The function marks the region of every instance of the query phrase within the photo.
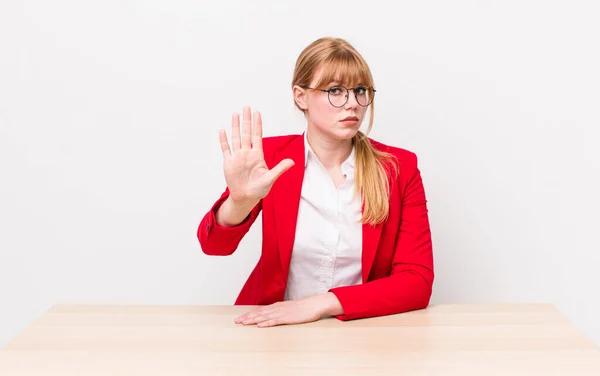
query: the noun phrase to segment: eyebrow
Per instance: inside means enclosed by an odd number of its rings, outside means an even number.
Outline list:
[[[342,85],[337,82],[337,81],[333,81],[326,85],[327,86],[331,85],[335,86],[339,86]],[[359,83],[355,85],[355,87],[366,86],[365,84]]]

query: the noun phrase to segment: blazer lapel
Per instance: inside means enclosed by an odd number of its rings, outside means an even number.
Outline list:
[[[274,185],[274,211],[275,221],[281,266],[283,274],[283,284],[286,286],[295,235],[303,179],[305,167],[304,142],[303,136],[300,136],[295,139],[284,149],[276,155],[274,166],[283,159],[290,158],[296,163],[279,177]]]
[[[383,225],[382,223],[373,226],[363,223],[362,228],[363,238],[362,243],[363,247],[362,254],[362,280],[364,284],[368,281],[368,277],[373,264],[376,253],[378,247]]]

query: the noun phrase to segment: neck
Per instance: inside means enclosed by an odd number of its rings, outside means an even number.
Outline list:
[[[313,151],[321,163],[326,168],[334,168],[342,165],[342,164],[348,157],[351,153],[353,145],[352,144],[352,139],[343,139],[341,140],[328,138],[322,135],[310,126],[307,129],[307,135],[308,141]]]

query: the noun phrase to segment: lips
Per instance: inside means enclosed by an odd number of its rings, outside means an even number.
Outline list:
[[[356,121],[360,120],[356,117],[354,116],[350,116],[346,118],[340,121]]]

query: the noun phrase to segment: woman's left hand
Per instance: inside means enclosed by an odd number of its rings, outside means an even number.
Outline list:
[[[261,306],[252,311],[242,315],[235,319],[235,323],[246,325],[256,325],[259,327],[267,327],[288,324],[298,324],[316,321],[327,315],[343,314],[340,303],[333,293],[329,292],[328,293],[314,296],[307,298],[298,300],[278,302],[267,306]]]

